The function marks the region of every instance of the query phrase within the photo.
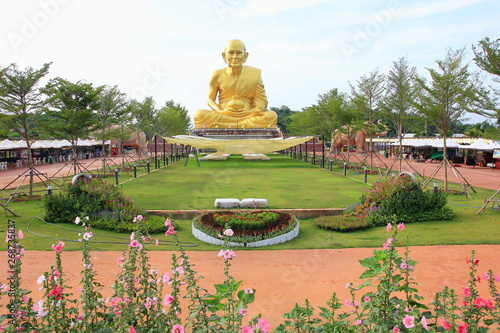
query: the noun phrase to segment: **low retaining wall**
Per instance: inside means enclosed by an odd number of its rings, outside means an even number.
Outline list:
[[[339,215],[343,213],[344,209],[342,208],[318,209],[268,209],[263,210],[271,211],[284,212],[293,215],[298,218],[313,218],[323,216],[328,216]],[[163,216],[167,217],[171,216],[177,219],[192,219],[202,214],[212,212],[221,211],[220,210],[147,210],[148,213],[155,215]],[[256,211],[256,209],[234,209],[235,212],[252,212]],[[225,209],[223,210],[231,211],[231,209]]]
[[[268,239],[266,239],[259,241],[246,243],[232,242],[228,242],[228,245],[232,247],[247,247],[251,248],[256,247],[261,247],[273,245],[283,243],[296,237],[299,233],[300,224],[297,220],[297,226],[291,231],[285,234]],[[199,240],[210,244],[219,245],[223,245],[224,241],[220,239],[210,236],[201,231],[194,226],[194,223],[192,223],[192,232],[195,238]]]

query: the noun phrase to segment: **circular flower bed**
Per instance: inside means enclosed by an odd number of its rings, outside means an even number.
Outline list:
[[[193,220],[193,233],[196,238],[212,244],[223,244],[221,237],[226,229],[231,229],[234,235],[230,237],[230,246],[236,246],[254,247],[271,245],[281,243],[291,239],[298,235],[299,225],[298,220],[293,216],[287,213],[281,212],[262,211],[252,212],[241,212],[222,211],[218,212],[212,212],[201,215]]]

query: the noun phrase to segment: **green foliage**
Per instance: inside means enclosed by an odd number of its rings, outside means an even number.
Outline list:
[[[47,222],[54,223],[72,223],[78,215],[88,217],[88,224],[94,227],[105,230],[111,230],[119,232],[132,232],[136,227],[137,216],[142,216],[143,212],[129,199],[124,197],[119,188],[116,187],[99,179],[88,179],[84,178],[76,182],[76,184],[70,184],[62,190],[60,194],[56,194],[44,197],[43,204],[45,212],[44,218]],[[167,229],[163,224],[164,219],[157,217],[147,217],[143,223],[149,232],[163,232]]]
[[[452,210],[447,207],[447,198],[445,193],[441,192],[434,193],[434,191],[424,190],[419,183],[413,182],[410,177],[398,177],[393,179],[375,184],[367,193],[363,194],[358,205],[351,209],[345,211],[345,217],[366,218],[368,226],[377,226],[384,225],[388,223],[405,222],[406,223],[410,222],[451,219],[454,215]]]
[[[278,222],[279,216],[277,213],[271,212],[259,212],[257,213],[246,213],[214,214],[213,219],[219,226],[232,229],[249,230],[254,230],[269,227]]]
[[[313,221],[315,225],[319,228],[329,230],[341,232],[347,232],[362,229],[369,227],[369,223],[366,218],[351,216],[338,215],[334,216],[324,216],[317,218]]]

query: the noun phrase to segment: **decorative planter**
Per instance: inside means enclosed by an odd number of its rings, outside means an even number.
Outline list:
[[[299,221],[294,218],[297,223],[294,229],[287,233],[271,238],[258,241],[245,243],[239,242],[228,242],[228,245],[232,247],[260,247],[273,245],[286,242],[296,237],[299,233]],[[224,245],[224,240],[210,236],[196,228],[193,219],[192,228],[192,232],[195,238],[199,240],[210,244],[219,245]]]

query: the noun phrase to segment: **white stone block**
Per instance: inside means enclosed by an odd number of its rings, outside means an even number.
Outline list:
[[[240,205],[240,201],[239,199],[231,198],[217,198],[214,203],[214,207],[219,208],[238,208]]]
[[[241,199],[240,206],[242,208],[266,208],[268,205],[268,200],[266,199],[250,198],[246,198],[242,200]]]

